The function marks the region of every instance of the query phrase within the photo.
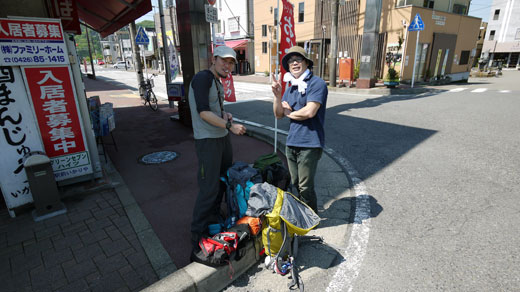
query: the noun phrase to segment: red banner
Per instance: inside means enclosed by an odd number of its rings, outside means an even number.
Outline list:
[[[294,28],[293,5],[287,0],[282,0],[283,5],[283,9],[280,24],[281,33],[280,44],[279,60],[283,60],[282,59],[290,48],[296,44]],[[281,74],[279,80],[282,84],[282,96],[285,91],[286,83],[282,81],[283,77],[286,72],[282,65],[281,68]]]
[[[234,87],[233,78],[231,73],[229,73],[227,78],[223,79],[224,78],[221,78],[221,82],[222,82],[224,88],[225,100],[229,102],[236,102],[236,99]]]
[[[7,19],[0,19],[0,41],[5,39],[12,40],[22,39],[27,40],[63,40],[63,36],[60,25],[58,23],[49,21],[17,20]]]
[[[72,86],[70,73],[68,67],[42,67],[38,68],[32,67],[23,68],[30,93],[41,136],[45,149],[46,155],[50,158],[85,151],[84,141],[78,114],[74,91]]]
[[[79,21],[77,3],[76,5],[76,0],[48,0],[50,16],[53,18],[57,18],[61,19],[64,31],[80,35],[81,33],[80,25]]]

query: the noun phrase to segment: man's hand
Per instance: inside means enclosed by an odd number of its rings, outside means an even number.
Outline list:
[[[293,110],[287,102],[288,101],[283,101],[282,103],[282,107],[284,111],[284,115],[287,116],[291,113],[292,113]]]
[[[233,134],[238,135],[242,135],[246,133],[246,127],[244,125],[240,124],[233,123],[230,129],[230,130]]]
[[[231,122],[233,121],[233,117],[231,113],[227,112],[224,112],[223,118],[227,121],[231,121]]]
[[[280,99],[282,95],[282,87],[280,83],[275,79],[272,83],[272,91],[275,97],[275,98]]]

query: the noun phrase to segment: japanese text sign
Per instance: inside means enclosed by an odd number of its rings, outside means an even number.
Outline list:
[[[49,20],[41,21],[6,19],[0,19],[0,66],[46,65],[53,64],[69,64],[63,32],[60,21],[51,19]]]
[[[20,71],[20,67],[0,67],[0,148],[3,152],[0,156],[0,187],[9,210],[19,206],[32,202],[32,195],[29,186],[26,173],[23,167],[24,156],[30,152],[43,150],[43,146],[39,138],[37,127],[26,92],[22,75]]]
[[[79,21],[77,3],[76,5],[76,0],[48,0],[50,3],[49,11],[51,17],[61,19],[63,26],[63,31],[70,32],[76,34],[81,34],[81,30]]]
[[[31,98],[35,114],[46,153],[51,160],[56,180],[63,179],[86,174],[92,171],[88,154],[86,151],[85,142],[80,122],[74,89],[72,85],[69,67],[24,67],[23,70]]]
[[[226,78],[221,78],[224,90],[224,95],[225,101],[232,102],[236,102],[236,98],[235,93],[233,78],[231,73],[230,72]]]
[[[280,46],[280,60],[285,56],[288,50],[296,44],[296,39],[294,30],[294,26],[293,7],[291,3],[286,0],[282,0],[283,5],[282,18],[280,22],[281,33]],[[283,77],[286,72],[282,65],[281,70],[281,78],[283,81]],[[282,95],[285,91],[286,83],[282,83]]]

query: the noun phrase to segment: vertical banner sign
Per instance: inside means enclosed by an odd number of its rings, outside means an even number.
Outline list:
[[[28,153],[34,151],[43,151],[43,146],[38,135],[38,131],[27,95],[22,76],[20,71],[20,67],[0,67],[0,147],[1,151],[0,160],[0,167],[2,175],[0,175],[0,187],[8,209],[10,210],[16,207],[32,202],[32,195],[30,191],[26,173],[23,167],[23,157]]]
[[[50,158],[56,180],[58,181],[92,173],[92,168],[80,122],[74,89],[71,80],[71,73],[69,67],[23,67],[23,72],[25,76],[26,85],[30,94],[35,114],[44,146],[46,155]]]
[[[279,61],[283,58],[289,49],[296,44],[294,29],[294,25],[293,8],[292,4],[287,0],[282,0],[283,6],[282,17],[280,23],[281,30],[280,39],[280,44]],[[283,78],[286,72],[282,65],[281,67],[281,81]],[[285,91],[286,83],[282,82],[282,96]]]
[[[39,20],[35,21],[29,20],[0,19],[0,66],[14,66],[37,65],[60,64],[69,64],[69,60],[67,53],[66,45],[63,38],[63,33],[59,19]]]
[[[229,73],[227,77],[228,78],[222,79],[221,77],[221,81],[223,85],[224,89],[224,93],[225,101],[232,102],[236,102],[236,99],[234,87],[233,78],[231,73]]]
[[[178,62],[177,61],[177,54],[176,49],[173,45],[172,42],[168,36],[168,42],[169,56],[169,60],[170,68],[171,78],[170,82],[174,80],[180,71]]]
[[[80,35],[81,33],[77,7],[76,0],[48,0],[49,13],[52,18],[60,18],[63,25],[63,31]]]

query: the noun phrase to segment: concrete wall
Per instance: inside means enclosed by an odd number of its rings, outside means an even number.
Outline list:
[[[48,17],[46,5],[44,0],[2,0],[0,7],[0,18],[5,18],[8,16],[25,16],[29,15],[32,17],[42,17],[46,18]]]

